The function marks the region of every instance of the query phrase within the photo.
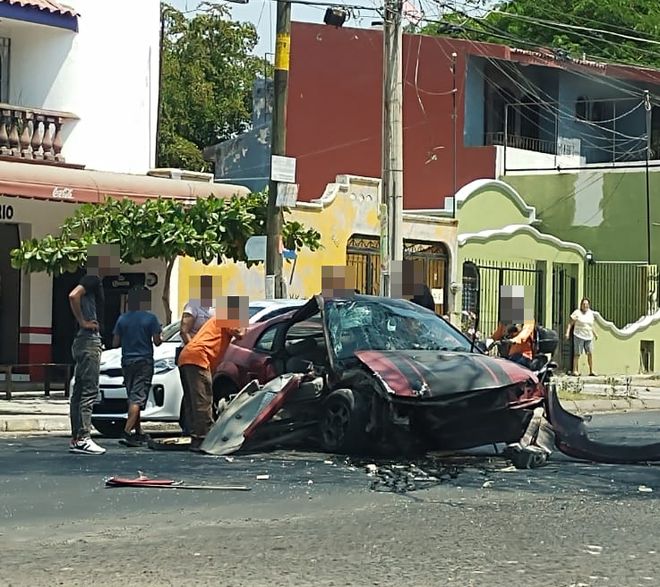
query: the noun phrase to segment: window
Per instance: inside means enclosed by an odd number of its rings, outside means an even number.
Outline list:
[[[267,329],[260,337],[255,345],[255,350],[262,352],[272,352],[273,344],[278,330],[281,325],[277,324]]]
[[[9,103],[9,77],[10,55],[10,38],[0,37],[0,102]]]
[[[575,115],[576,119],[581,120],[591,120],[591,106],[590,102],[588,98],[583,96],[577,97],[575,108]]]

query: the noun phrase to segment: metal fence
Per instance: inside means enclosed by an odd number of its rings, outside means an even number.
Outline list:
[[[616,262],[608,263],[598,262],[585,266],[585,296],[590,299],[593,309],[597,311],[606,319],[611,321],[619,328],[636,321],[642,317],[657,310],[658,270],[656,265],[648,265],[636,263]]]
[[[496,330],[499,320],[500,287],[504,285],[519,285],[532,289],[534,297],[534,314],[537,322],[543,323],[545,310],[544,298],[545,284],[544,272],[536,267],[536,262],[516,262],[512,261],[496,262],[477,259],[470,259],[463,264],[463,310],[475,313],[479,318],[478,327],[483,336],[488,337]]]

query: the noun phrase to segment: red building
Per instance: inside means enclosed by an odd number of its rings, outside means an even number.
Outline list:
[[[445,198],[477,178],[495,178],[514,168],[538,164],[540,154],[548,172],[566,164],[566,154],[577,164],[620,162],[638,147],[630,144],[629,137],[639,136],[643,152],[644,113],[638,106],[645,88],[660,95],[660,71],[611,65],[573,58],[547,50],[528,51],[499,45],[432,36],[403,35],[404,208],[408,209],[443,209]],[[318,198],[339,173],[381,177],[383,43],[381,30],[345,28],[294,22],[292,26],[287,123],[287,155],[297,158],[297,180],[300,186],[299,199],[306,201]],[[269,177],[270,103],[262,83],[255,93],[253,131],[208,149],[206,155],[216,163],[216,180],[247,185],[252,189],[263,189]],[[660,112],[654,107],[652,138],[660,146]],[[453,124],[454,81],[457,119]],[[452,53],[456,54],[455,77],[452,72]],[[495,146],[507,143],[507,154]],[[621,117],[623,110],[632,110],[631,116]],[[454,127],[457,148],[454,158]]]

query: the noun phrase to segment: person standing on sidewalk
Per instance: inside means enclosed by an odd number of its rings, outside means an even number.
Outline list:
[[[581,300],[579,309],[576,309],[570,316],[570,321],[565,336],[568,341],[573,330],[573,376],[579,376],[579,358],[581,354],[586,353],[589,370],[589,376],[595,376],[593,368],[593,344],[595,339],[597,339],[597,335],[594,329],[595,316],[590,307],[590,300],[586,297]]]
[[[178,362],[181,375],[190,393],[190,407],[191,442],[190,450],[198,452],[208,432],[213,424],[213,402],[212,375],[221,361],[231,341],[242,337],[242,327],[248,324],[248,297],[231,296],[220,300],[216,306],[216,315],[207,321],[192,340],[181,351]]]
[[[87,273],[69,295],[70,307],[79,325],[79,329],[72,344],[72,356],[75,363],[74,373],[75,381],[70,400],[70,414],[72,437],[69,446],[69,452],[93,455],[103,455],[106,450],[95,443],[91,438],[91,420],[93,405],[99,391],[100,360],[102,349],[101,326],[103,322],[104,296],[102,277],[119,274],[119,252],[117,247],[105,245],[96,246],[88,250]]]
[[[180,353],[188,342],[189,343],[214,312],[213,306],[213,276],[200,276],[197,284],[192,281],[197,278],[191,278],[190,290],[199,292],[199,298],[190,299],[183,309],[180,327],[181,346],[177,349],[176,358],[177,362]],[[190,436],[190,415],[191,411],[190,398],[190,391],[182,374],[180,373],[183,395],[181,405],[179,422],[183,436]]]
[[[121,346],[122,354],[121,364],[127,393],[128,411],[126,424],[120,442],[131,447],[141,446],[149,439],[141,431],[140,412],[145,407],[152,381],[154,369],[153,345],[160,346],[162,342],[161,336],[162,328],[158,318],[149,310],[151,306],[150,292],[146,289],[133,289],[128,293],[128,311],[120,316],[113,331],[113,348]]]

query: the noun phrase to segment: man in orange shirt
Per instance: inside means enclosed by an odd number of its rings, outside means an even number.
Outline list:
[[[242,327],[248,324],[248,298],[235,296],[218,299],[215,317],[209,318],[191,340],[185,346],[179,355],[178,364],[182,378],[186,381],[191,397],[191,443],[190,450],[198,451],[213,423],[213,404],[212,375],[220,363],[231,341],[242,337]]]
[[[535,327],[535,320],[527,320],[521,325],[515,325],[507,327],[504,323],[500,322],[497,329],[491,336],[493,340],[501,340],[505,335],[508,336],[511,343],[506,358],[527,367],[531,367],[531,362],[533,358],[533,339]]]

